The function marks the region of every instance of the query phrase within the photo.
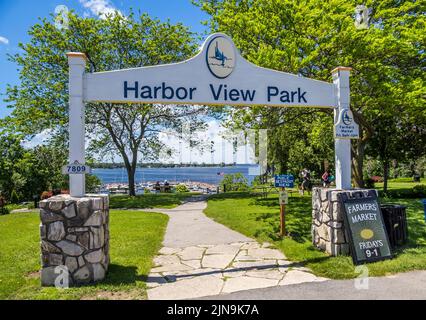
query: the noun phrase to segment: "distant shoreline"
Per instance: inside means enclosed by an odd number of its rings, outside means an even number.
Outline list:
[[[219,185],[226,174],[232,174],[239,173],[243,174],[250,184],[254,178],[253,174],[249,176],[250,166],[244,165],[236,165],[238,166],[215,167],[209,166],[211,167],[177,167],[143,168],[137,167],[135,175],[135,182],[138,184],[143,183],[147,183],[151,181],[157,181],[164,182],[164,180],[181,182],[196,181],[200,183],[207,183],[213,185]],[[128,182],[127,172],[125,168],[94,168],[91,173],[95,175],[101,180],[102,184],[115,183],[120,183],[124,184]]]
[[[139,164],[135,167],[140,168],[211,168],[230,167],[245,166],[249,166],[251,165],[235,164],[204,164],[206,163],[200,164],[177,164],[173,165],[169,164],[154,163],[150,164]],[[92,169],[110,169],[125,168],[127,167],[123,164],[115,164],[109,163],[101,164],[97,163],[92,165]]]

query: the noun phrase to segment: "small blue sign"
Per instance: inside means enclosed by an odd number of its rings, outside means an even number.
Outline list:
[[[292,175],[275,175],[275,187],[282,187],[293,188],[294,186],[294,176]]]

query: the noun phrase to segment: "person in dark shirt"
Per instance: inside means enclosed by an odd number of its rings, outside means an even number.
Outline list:
[[[159,193],[161,190],[160,182],[158,181],[157,181],[154,186],[154,191],[155,189],[156,193]]]
[[[311,187],[310,172],[307,168],[305,168],[301,171],[301,175],[300,173],[302,180],[301,187],[300,191],[302,195],[303,195],[305,191],[310,191]]]
[[[321,177],[323,183],[323,187],[329,187],[331,182],[330,176],[331,178],[330,170],[328,169],[327,168]]]
[[[166,179],[164,182],[164,191],[166,192],[170,192],[170,185]]]

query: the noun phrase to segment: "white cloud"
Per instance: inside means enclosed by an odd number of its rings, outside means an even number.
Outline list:
[[[214,120],[207,122],[208,126],[207,130],[195,133],[192,139],[203,143],[205,147],[203,151],[197,148],[190,148],[188,141],[182,141],[174,134],[168,134],[165,132],[160,134],[160,139],[167,147],[172,148],[175,152],[171,156],[164,156],[160,158],[160,162],[177,164],[181,163],[206,163],[215,164],[223,162],[228,164],[235,162],[241,164],[251,164],[255,163],[255,159],[254,154],[249,145],[245,143],[237,148],[237,152],[234,152],[233,144],[232,140],[223,136],[229,136],[230,132],[222,126],[219,121]],[[212,142],[213,151],[210,147]]]
[[[9,43],[9,40],[6,38],[2,36],[0,36],[0,43],[2,43],[6,45],[10,44]]]
[[[21,145],[25,148],[30,149],[35,147],[41,145],[45,144],[47,139],[49,138],[52,132],[52,130],[50,129],[46,129],[44,130],[38,134],[37,134],[30,140],[23,140],[21,143]]]
[[[118,10],[115,7],[109,0],[80,0],[80,3],[94,15],[99,16],[99,18],[104,19],[106,18],[106,16],[111,14],[115,16],[116,12],[120,15],[122,15],[122,13]],[[87,14],[86,11],[85,14]]]

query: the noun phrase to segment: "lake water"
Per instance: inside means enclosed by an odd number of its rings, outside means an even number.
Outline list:
[[[254,178],[254,176],[247,174],[250,166],[238,165],[237,166],[219,167],[187,167],[165,168],[137,168],[135,177],[136,183],[154,182],[157,181],[163,182],[164,180],[181,182],[192,181],[201,182],[218,185],[224,176],[219,174],[221,173],[227,174],[241,172],[247,179],[251,183]],[[127,173],[125,168],[104,169],[92,169],[92,174],[97,175],[104,184],[113,183],[128,183]]]

